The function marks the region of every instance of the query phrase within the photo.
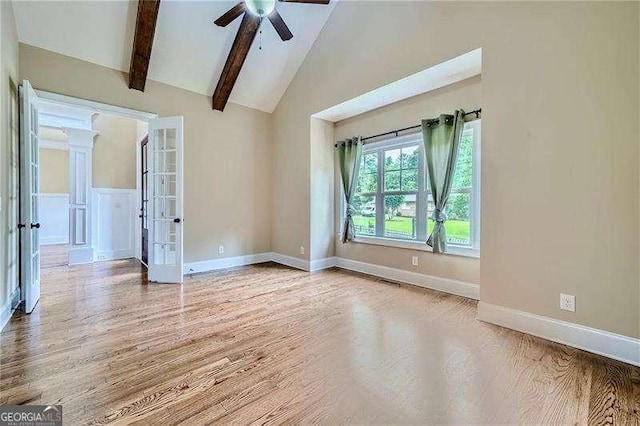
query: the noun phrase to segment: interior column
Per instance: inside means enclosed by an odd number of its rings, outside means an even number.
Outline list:
[[[92,177],[92,155],[94,138],[97,134],[95,130],[64,128],[64,132],[68,135],[69,153],[70,206],[69,210],[70,218],[70,241],[68,261],[69,265],[91,263],[94,259],[91,234],[91,199]]]

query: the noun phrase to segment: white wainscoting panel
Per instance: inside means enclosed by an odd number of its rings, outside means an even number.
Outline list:
[[[40,232],[40,245],[69,244],[69,193],[40,193],[40,203],[39,220],[41,225]]]
[[[135,201],[136,189],[93,188],[93,236],[94,260],[98,261],[131,258],[135,256]]]

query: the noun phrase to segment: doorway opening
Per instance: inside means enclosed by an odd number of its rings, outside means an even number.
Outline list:
[[[140,222],[138,203],[141,190],[138,186],[137,172],[138,148],[142,139],[147,138],[148,122],[131,117],[44,100],[40,100],[38,112],[39,132],[40,226],[40,248],[41,264],[43,268],[119,259],[136,258],[140,259],[141,241],[137,241],[137,222]],[[72,212],[70,189],[85,180],[90,181],[88,207],[91,211],[91,219],[89,227],[92,256],[74,256],[73,249],[70,245],[72,234],[71,224]],[[78,149],[87,154],[90,164],[82,170],[74,164],[70,164],[70,159]],[[75,167],[75,177],[72,173],[71,167]]]
[[[59,250],[52,250],[50,262],[55,266],[68,267],[97,261],[136,258],[141,260],[144,244],[148,282],[183,283],[183,117],[158,118],[152,114],[36,90],[25,80],[20,88],[20,162],[19,202],[20,221],[18,225],[20,244],[20,295],[26,313],[32,312],[40,297],[41,246],[56,245]],[[62,190],[68,189],[68,201],[64,199],[65,192],[53,193],[63,196],[59,207],[43,206],[41,181],[44,174],[47,188],[56,178],[51,173],[61,174]],[[51,162],[61,161],[49,170],[40,170],[48,163],[46,149],[67,151]],[[65,227],[64,214],[68,216],[68,232]],[[64,265],[65,249],[68,266]],[[66,187],[64,176],[67,171]]]

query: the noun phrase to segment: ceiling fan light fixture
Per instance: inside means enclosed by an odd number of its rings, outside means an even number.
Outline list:
[[[274,11],[275,7],[276,0],[244,0],[248,11],[254,15],[261,18],[266,17]]]

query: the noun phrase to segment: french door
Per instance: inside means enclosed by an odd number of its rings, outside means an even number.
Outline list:
[[[25,312],[31,313],[39,300],[40,294],[39,210],[39,148],[38,97],[28,81],[24,80],[20,89],[21,107],[20,114],[21,118],[20,145],[19,153],[20,157],[20,222],[18,226],[21,231],[20,239],[21,243],[20,260],[21,279],[23,295],[25,303]]]
[[[149,149],[148,136],[141,141],[141,182],[142,186],[141,197],[141,208],[139,217],[141,218],[141,260],[145,265],[149,264],[148,256],[149,238],[149,228],[148,221],[149,217],[148,213],[149,205],[149,185],[150,181],[149,176]]]
[[[149,120],[149,142],[150,146],[147,150],[148,180],[151,179],[150,192],[148,207],[149,256],[148,271],[149,282],[182,283],[183,279],[183,160],[182,152],[183,146],[183,117],[169,117]]]

